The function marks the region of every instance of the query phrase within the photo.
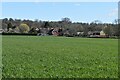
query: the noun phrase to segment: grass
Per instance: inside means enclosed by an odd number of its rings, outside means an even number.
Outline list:
[[[3,74],[2,72],[3,78],[51,78],[109,78],[118,78],[118,44],[117,39],[106,39],[86,38],[77,38],[57,37],[48,37],[50,36],[45,37],[31,36],[3,36],[3,46],[2,51],[3,51],[2,55],[3,59]]]

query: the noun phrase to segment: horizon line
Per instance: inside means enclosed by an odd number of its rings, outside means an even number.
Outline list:
[[[17,20],[29,20],[34,21],[39,20],[37,21],[42,21],[45,22],[43,21],[50,22],[54,22],[63,21],[61,20],[62,18],[59,20],[47,20],[35,19],[22,18],[16,18],[8,17],[3,17],[5,18],[0,18],[0,19],[4,19],[7,18],[9,20],[11,18],[14,20],[16,19]],[[101,22],[99,23],[105,24],[103,23],[114,24],[114,20],[115,20],[114,18],[113,22],[104,22],[100,20],[96,19],[92,21],[89,22],[85,21],[72,21],[71,19],[69,20],[73,23],[90,23],[88,24],[92,23],[97,20]],[[65,16],[64,18],[66,18]],[[67,16],[67,18],[68,18],[68,17]]]

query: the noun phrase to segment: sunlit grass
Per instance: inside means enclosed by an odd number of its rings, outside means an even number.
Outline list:
[[[56,37],[48,37],[28,36],[3,36],[3,49],[2,47],[3,53],[3,77],[8,78],[21,78],[25,77],[36,78],[48,78],[52,77],[57,78],[55,77],[62,78],[88,78],[108,78],[106,77],[113,78],[117,78],[118,76],[118,44],[117,39],[106,39],[80,38],[76,38]]]

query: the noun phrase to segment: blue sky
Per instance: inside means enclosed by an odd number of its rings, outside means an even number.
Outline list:
[[[2,18],[6,18],[23,19],[28,19],[33,20],[38,19],[44,21],[59,21],[62,19],[60,18],[68,17],[70,18],[72,22],[91,22],[95,20],[99,20],[103,22],[113,22],[118,16],[118,3],[116,2],[78,2],[80,3],[76,2],[3,2],[2,5]]]

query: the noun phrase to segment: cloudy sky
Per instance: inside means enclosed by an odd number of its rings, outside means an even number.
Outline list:
[[[38,19],[44,21],[57,21],[61,20],[61,18],[67,17],[71,19],[73,23],[74,22],[91,22],[95,20],[101,20],[99,21],[110,23],[114,21],[114,19],[117,19],[118,15],[118,3],[116,2],[39,2],[35,1],[37,2],[3,2],[2,5],[2,18],[6,18],[23,19],[29,19],[33,20]]]

